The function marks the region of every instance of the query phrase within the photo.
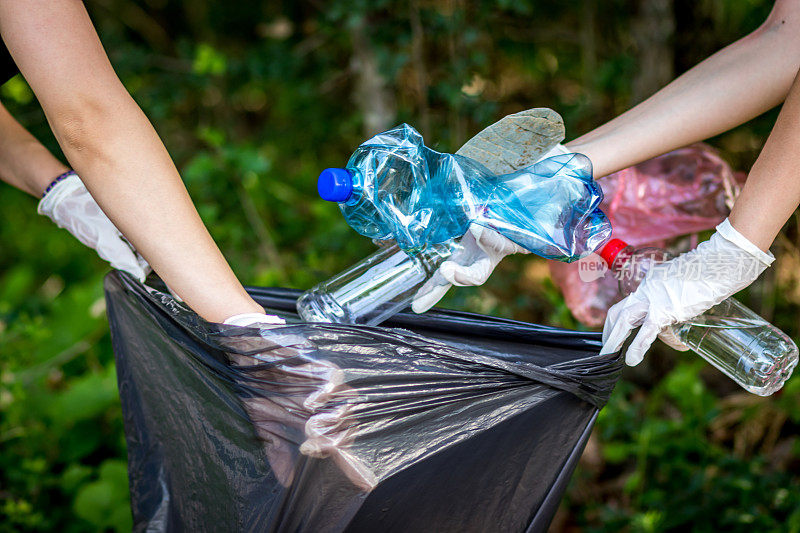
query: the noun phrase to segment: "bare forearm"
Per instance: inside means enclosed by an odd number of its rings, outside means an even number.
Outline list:
[[[58,160],[40,143],[12,117],[4,107],[0,104],[0,179],[36,197],[40,197],[47,186],[55,177],[68,170],[66,166]]]
[[[688,144],[702,140],[728,130],[772,108],[785,98],[800,64],[800,3],[795,0],[778,1],[769,18],[762,27],[712,56],[678,78],[650,98],[613,120],[569,143],[570,149],[587,155],[593,161],[595,177],[600,177]]]
[[[110,99],[115,105],[96,105],[80,113],[80,118],[60,118],[53,128],[66,156],[98,203],[113,222],[171,288],[196,311],[209,320],[220,321],[234,314],[262,311],[244,291],[215,244],[198,215],[172,161],[146,117],[126,93]]]
[[[82,3],[77,0],[0,0],[0,32],[14,59],[39,100],[65,155],[103,211],[175,292],[200,315],[209,320],[220,321],[236,314],[264,311],[247,294],[232,272],[201,221],[166,150],[149,122],[122,85],[111,66]]]
[[[765,145],[749,174],[745,185],[732,210],[730,217],[731,224],[742,234],[763,250],[767,250],[784,224],[800,203],[800,74],[797,75],[774,127]]]

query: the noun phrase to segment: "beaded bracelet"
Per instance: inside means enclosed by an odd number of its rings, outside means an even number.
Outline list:
[[[56,177],[48,186],[45,190],[42,195],[42,199],[51,191],[56,184],[70,176],[77,174],[74,170],[70,170]]]

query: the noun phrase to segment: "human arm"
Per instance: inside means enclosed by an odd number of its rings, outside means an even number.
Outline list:
[[[778,0],[766,21],[755,31],[721,50],[685,73],[639,105],[565,145],[572,151],[586,154],[594,164],[594,176],[598,178],[683,146],[717,135],[749,120],[784,101],[800,65],[800,0]]]
[[[800,71],[796,76],[774,127],[749,175],[745,185],[733,208],[729,218],[730,228],[720,231],[690,254],[684,254],[669,262],[662,276],[648,277],[636,291],[610,309],[604,329],[604,354],[618,351],[635,327],[643,326],[626,353],[628,364],[637,364],[659,333],[672,324],[698,315],[752,283],[773,260],[767,250],[782,227],[800,203],[800,90]],[[694,263],[697,279],[688,279],[679,266],[690,260]],[[719,263],[723,260],[730,261],[724,277],[719,275]],[[759,267],[754,269],[742,268],[748,263]]]
[[[59,161],[32,135],[15,120],[2,104],[0,104],[0,179],[13,186],[39,199],[45,189],[55,177],[69,170],[64,164]]]
[[[123,270],[143,282],[149,270],[149,266],[133,249],[96,203],[78,176],[57,159],[25,129],[0,104],[0,179],[39,199],[38,212],[50,218],[56,225],[67,230],[78,240],[95,251],[115,269]]]
[[[748,175],[747,180],[733,207],[729,218],[732,225],[749,240],[761,249],[767,251],[781,229],[800,203],[800,71],[798,71],[791,89],[782,108],[774,127],[757,159]]]
[[[800,64],[800,0],[779,0],[765,22],[757,30],[710,57],[634,108],[590,132],[566,144],[566,150],[587,155],[593,164],[593,173],[596,179],[664,153],[720,133],[738,125],[779,104],[786,96]],[[484,261],[485,268],[477,269],[478,264],[455,268],[455,272],[461,271],[461,284],[479,285],[485,281],[504,254],[499,254],[494,261]],[[766,236],[761,240],[744,226],[740,230],[755,242],[771,242],[783,222],[777,214],[766,229],[761,230]],[[730,218],[737,228],[743,224],[739,213],[750,197],[763,194],[761,188],[757,191],[746,191]],[[417,303],[420,310],[426,309],[442,296],[447,286],[426,294]],[[479,276],[466,276],[474,271],[480,270]],[[763,205],[763,201],[757,201],[754,208]],[[789,217],[784,208],[782,216]]]
[[[236,278],[201,221],[171,159],[151,124],[116,76],[82,3],[76,0],[34,0],[23,2],[0,0],[0,32],[12,56],[40,102],[50,125],[66,157],[104,212],[163,279],[192,309],[208,320],[217,321],[242,313],[263,313],[263,309],[248,295]]]
[[[644,102],[602,126],[565,145],[568,150],[585,154],[593,161],[595,178],[603,176],[680,147],[725,131],[754,117],[783,101],[792,87],[792,95],[797,92],[793,84],[800,65],[800,3],[796,0],[779,0],[760,28],[701,63]],[[800,97],[790,95],[767,145],[752,170],[745,187],[730,216],[731,228],[748,242],[766,251],[782,226],[797,206],[800,183],[794,176],[796,147],[792,145],[797,136],[796,125],[800,123],[793,100]],[[732,282],[728,289],[719,289],[729,297],[742,280],[724,280]],[[610,314],[605,330],[609,332],[620,318]],[[628,315],[622,317],[640,325],[645,318]],[[694,309],[693,303],[682,310]],[[490,271],[477,284],[482,283]]]

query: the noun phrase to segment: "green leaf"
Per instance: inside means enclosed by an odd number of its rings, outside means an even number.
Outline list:
[[[21,74],[17,74],[0,87],[0,95],[13,101],[18,104],[27,104],[33,101],[34,95],[29,86]]]
[[[112,528],[118,531],[131,531],[132,521],[129,505],[129,496],[127,470],[126,464],[119,460],[113,460],[104,461],[100,468],[98,479],[83,486],[74,499],[73,508],[77,516],[82,518],[98,528]]]
[[[195,74],[204,75],[208,74],[213,75],[220,75],[225,72],[227,62],[225,56],[219,51],[214,48],[209,44],[205,43],[200,43],[197,47],[194,60],[192,67]]]

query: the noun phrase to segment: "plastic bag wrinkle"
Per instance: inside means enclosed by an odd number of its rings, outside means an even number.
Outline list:
[[[600,336],[462,313],[434,311],[425,319],[401,313],[392,324],[405,328],[372,328],[299,323],[291,311],[297,291],[249,289],[258,302],[290,321],[285,327],[237,328],[203,322],[161,290],[140,285],[123,275],[111,274],[106,284],[128,443],[134,518],[138,530],[211,530],[210,524],[231,524],[230,529],[246,531],[358,531],[366,521],[389,532],[423,525],[469,531],[525,530],[537,516],[550,517],[557,504],[545,504],[560,473],[574,468],[574,456],[596,412],[610,394],[622,365],[617,357],[598,357]],[[453,513],[442,513],[443,506],[455,506]]]

